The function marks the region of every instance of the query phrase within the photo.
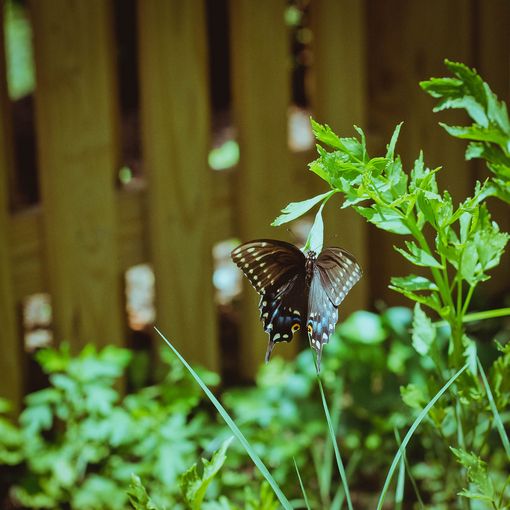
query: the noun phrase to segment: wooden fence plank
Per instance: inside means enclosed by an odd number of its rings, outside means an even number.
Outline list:
[[[365,16],[364,0],[352,0],[341,2],[334,0],[319,0],[310,4],[311,11],[314,55],[313,64],[314,83],[313,116],[318,122],[327,124],[341,137],[359,136],[352,126],[356,125],[366,129],[367,87]],[[365,220],[352,209],[340,210],[341,200],[335,196],[324,209],[325,239],[329,239],[333,235],[339,236],[331,243],[345,248],[353,253],[364,271],[364,277],[352,290],[339,310],[340,320],[344,319],[353,311],[366,308],[368,304],[369,279],[368,246],[368,234]],[[317,180],[321,187],[316,192],[325,192],[327,185]]]
[[[289,34],[284,22],[284,10],[287,3],[283,0],[264,0],[256,2],[249,0],[232,0],[230,4],[231,66],[234,117],[240,146],[240,161],[236,177],[235,201],[237,230],[243,241],[259,238],[289,238],[284,228],[277,230],[269,226],[283,207],[295,199],[295,190],[291,178],[291,160],[287,142],[287,111],[290,101]],[[259,321],[258,296],[247,283],[243,308],[243,318],[241,326],[240,367],[242,375],[248,378],[253,377],[259,365],[263,361],[268,341]],[[298,346],[297,339],[289,345],[277,346],[273,355],[293,356]]]
[[[489,85],[494,93],[498,95],[499,100],[509,104],[510,82],[509,66],[510,62],[510,3],[505,0],[496,0],[492,2],[484,2],[477,4],[477,29],[476,38],[477,44],[475,49],[477,61],[475,65],[478,72]],[[510,278],[510,255],[508,247],[498,266],[489,272],[491,279],[484,283],[483,289],[485,293],[500,297],[508,294]],[[500,228],[504,232],[510,232],[510,222],[509,205],[495,198],[490,198],[487,202],[488,210]],[[488,170],[485,160],[475,160],[476,168],[476,178],[482,182],[494,175]]]
[[[53,327],[56,338],[70,341],[75,352],[89,342],[101,347],[107,344],[123,345],[121,278],[118,273],[116,240],[115,175],[118,163],[117,106],[114,95],[116,91],[116,76],[111,5],[109,0],[93,0],[86,2],[75,2],[68,0],[55,0],[49,3],[35,1],[31,3],[37,83],[35,96],[36,129],[45,231],[45,245],[53,311]]]
[[[0,353],[0,397],[10,399],[14,404],[15,413],[20,412],[23,393],[22,382],[22,341],[16,318],[16,303],[13,285],[11,259],[11,245],[9,235],[9,212],[8,177],[13,171],[14,164],[13,159],[9,104],[6,81],[5,54],[3,47],[0,51],[0,324],[1,330]],[[3,24],[3,17],[0,12],[0,41],[4,41]]]
[[[205,11],[202,0],[183,2],[179,0],[140,0],[138,4],[142,137],[144,158],[148,181],[148,204],[151,246],[156,282],[157,325],[188,361],[198,362],[213,370],[219,367],[219,354],[217,344],[216,312],[213,297],[212,275],[211,204],[211,177],[207,162],[209,142],[209,103]]]
[[[459,0],[448,1],[432,0],[428,2],[389,0],[385,2],[367,2],[369,45],[368,57],[369,79],[369,118],[372,137],[367,148],[372,157],[384,155],[385,149],[397,124],[404,121],[395,153],[401,154],[405,172],[409,172],[421,149],[423,149],[425,163],[429,168],[444,167],[438,174],[439,188],[448,189],[456,204],[472,192],[472,176],[469,167],[464,160],[465,143],[451,137],[437,124],[441,120],[453,125],[464,125],[466,119],[462,111],[445,111],[435,115],[432,110],[437,101],[424,92],[419,85],[420,80],[448,75],[444,58],[470,64],[472,43],[472,3]],[[371,261],[373,285],[379,297],[388,304],[402,304],[409,307],[409,301],[388,288],[391,276],[405,276],[411,272],[420,274],[419,268],[406,261],[394,250],[393,246],[404,247],[405,236],[396,236],[371,227],[370,242],[370,251],[378,254]],[[432,239],[434,231],[427,225],[423,232]]]

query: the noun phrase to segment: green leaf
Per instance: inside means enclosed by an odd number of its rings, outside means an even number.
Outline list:
[[[337,150],[345,151],[346,149],[344,145],[340,139],[331,129],[327,124],[323,126],[315,121],[311,118],[312,129],[314,134],[318,140],[324,143]]]
[[[419,303],[416,303],[414,310],[412,341],[413,346],[418,353],[424,356],[428,355],[430,350],[434,344],[436,339],[436,327],[421,309]]]
[[[452,136],[462,139],[467,139],[495,143],[503,147],[505,147],[508,141],[508,136],[498,130],[480,126],[474,123],[471,127],[453,126],[449,126],[440,122],[439,124]]]
[[[223,464],[226,458],[226,451],[234,436],[230,436],[213,455],[210,462],[203,458],[202,461],[204,466],[203,473],[201,477],[197,474],[196,463],[186,472],[182,475],[180,487],[186,509],[191,510],[199,510],[205,495],[207,489],[211,481]]]
[[[403,123],[401,121],[401,123],[397,125],[392,136],[390,143],[387,148],[386,158],[390,160],[393,160],[395,147],[400,133],[401,127]]]
[[[421,388],[416,385],[412,383],[408,383],[407,387],[401,386],[400,389],[401,398],[405,404],[412,408],[423,409],[427,404],[427,399]]]
[[[494,222],[491,227],[476,232],[474,238],[474,242],[479,260],[483,270],[489,269],[498,265],[502,254],[510,236],[506,233],[499,233],[499,229]]]
[[[409,251],[409,253],[401,249],[394,246],[394,249],[403,255],[403,256],[414,264],[419,266],[430,267],[435,267],[443,270],[443,266],[430,254],[429,254],[422,249],[417,247],[417,245],[413,242],[407,242],[406,240],[406,245]]]
[[[415,301],[430,307],[439,313],[442,317],[446,317],[448,313],[448,307],[443,308],[440,301],[439,296],[437,292],[432,293],[430,296],[426,296],[418,294],[406,289],[396,286],[390,285],[389,288],[396,291],[401,293],[411,300]]]
[[[159,508],[151,499],[148,495],[145,488],[141,482],[140,478],[134,474],[130,475],[132,480],[130,486],[131,490],[126,491],[129,497],[131,503],[136,510],[159,510]]]
[[[322,194],[310,199],[300,202],[295,203],[291,203],[281,211],[285,213],[276,218],[271,225],[275,227],[293,220],[299,217],[304,214],[308,211],[314,206],[321,201],[328,198],[333,195],[336,191],[329,191],[329,192]]]
[[[410,234],[411,232],[406,224],[405,218],[397,210],[387,207],[374,204],[371,208],[366,208],[359,206],[354,206],[355,210],[372,223],[384,230],[403,235]]]
[[[314,223],[309,233],[306,244],[304,250],[312,250],[317,253],[321,253],[323,245],[324,230],[324,226],[322,216],[322,210],[325,204],[325,201],[319,209],[316,215]]]
[[[433,290],[437,291],[438,289],[437,285],[424,277],[411,274],[406,277],[392,277],[391,281],[394,286],[404,289],[413,291],[418,290]]]
[[[456,456],[459,463],[466,467],[468,471],[468,481],[474,485],[480,493],[478,497],[482,496],[486,499],[493,500],[494,493],[494,489],[492,481],[487,474],[487,464],[474,454],[451,447],[450,448]]]
[[[445,62],[450,71],[454,73],[459,79],[449,78],[433,78],[429,81],[420,82],[420,86],[432,96],[440,99],[439,103],[434,109],[435,112],[448,108],[464,108],[475,121],[482,126],[488,126],[488,119],[486,113],[487,98],[483,85],[483,81],[478,75],[475,70],[471,70],[463,64],[450,62],[447,59]]]

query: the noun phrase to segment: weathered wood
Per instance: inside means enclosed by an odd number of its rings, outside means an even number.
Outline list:
[[[327,124],[341,137],[359,137],[353,126],[357,125],[366,130],[367,89],[365,14],[363,0],[352,0],[340,2],[333,0],[320,0],[311,3],[312,30],[314,35],[313,46],[313,71],[314,79],[313,116],[320,124]],[[351,312],[368,307],[369,275],[368,233],[365,220],[352,209],[340,210],[343,199],[336,195],[324,208],[325,240],[334,235],[339,236],[330,243],[346,248],[353,253],[364,271],[364,276],[352,290],[339,310],[340,320],[345,319]],[[327,190],[327,184],[317,178],[316,192],[323,192]]]
[[[46,267],[53,307],[53,327],[56,338],[70,341],[75,352],[89,342],[101,347],[107,344],[123,345],[121,278],[118,271],[116,238],[115,177],[118,164],[118,110],[116,100],[116,73],[111,4],[109,0],[93,0],[86,2],[75,2],[68,0],[55,0],[49,3],[35,1],[31,3],[37,82],[35,97],[36,129],[45,235]]]
[[[20,411],[23,393],[22,372],[22,341],[16,317],[16,302],[13,285],[13,277],[11,261],[11,245],[9,237],[9,213],[8,176],[13,173],[14,164],[13,159],[9,101],[7,93],[5,57],[4,47],[0,48],[0,324],[1,330],[0,339],[0,397],[13,401],[15,413]],[[3,17],[0,12],[0,41],[4,41],[3,24]]]
[[[475,39],[477,43],[475,51],[476,61],[474,65],[484,81],[488,83],[492,91],[498,96],[499,100],[509,104],[510,82],[509,64],[510,60],[510,3],[505,0],[495,0],[491,2],[481,2],[477,4],[476,17],[477,21]],[[501,264],[489,272],[491,279],[483,284],[484,293],[494,296],[503,296],[509,292],[510,272],[510,251],[508,247],[501,260]],[[509,205],[495,198],[490,198],[487,202],[488,210],[500,228],[504,232],[510,232],[510,222]],[[487,169],[485,160],[475,160],[476,168],[476,178],[481,182],[495,175]]]
[[[290,45],[288,32],[284,22],[285,0],[266,0],[255,2],[248,0],[231,0],[230,5],[231,55],[231,68],[234,116],[240,148],[240,161],[237,173],[236,195],[235,199],[237,232],[243,241],[264,237],[289,239],[284,228],[276,229],[269,226],[282,208],[295,199],[291,185],[291,163],[287,141],[289,94],[290,88],[288,62]],[[241,373],[246,377],[253,377],[259,365],[264,359],[268,339],[259,322],[258,296],[248,283],[243,302],[243,319],[240,325],[241,337],[240,357]],[[272,355],[293,356],[299,344],[295,341],[289,345],[278,345]]]
[[[443,166],[437,177],[440,189],[448,189],[456,204],[472,193],[472,176],[470,167],[464,160],[465,143],[450,136],[438,124],[439,120],[454,125],[464,125],[467,119],[461,110],[447,111],[435,115],[432,111],[436,101],[423,91],[419,85],[419,81],[449,74],[443,63],[445,58],[470,64],[471,60],[472,3],[454,0],[447,2],[432,0],[428,2],[392,0],[385,2],[367,2],[369,92],[368,112],[371,138],[368,143],[368,150],[371,157],[384,155],[396,125],[404,121],[395,153],[401,154],[405,172],[409,172],[420,151],[424,151],[424,163],[431,168]],[[389,304],[403,304],[409,306],[408,300],[387,288],[392,276],[403,276],[411,273],[420,274],[419,268],[406,261],[394,250],[393,245],[404,247],[404,236],[393,235],[370,226],[370,253],[377,253],[377,257],[371,257],[371,276],[373,288],[377,290],[377,297]],[[425,227],[424,235],[433,236],[432,229]]]
[[[206,39],[205,10],[202,0],[183,1],[177,0],[140,0],[138,4],[142,139],[148,185],[148,206],[151,251],[156,280],[157,326],[189,361],[198,362],[213,370],[219,369],[216,318],[212,282],[211,195],[211,171],[207,165],[209,141],[209,114],[208,65]]]

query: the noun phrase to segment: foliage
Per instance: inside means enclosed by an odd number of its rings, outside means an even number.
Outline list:
[[[446,62],[457,78],[434,79],[421,85],[441,101],[436,109],[465,108],[475,122],[470,128],[446,128],[450,134],[471,140],[466,156],[485,158],[494,177],[476,185],[472,195],[455,208],[447,191],[440,192],[435,178],[439,169],[427,169],[422,153],[407,174],[395,149],[401,126],[397,126],[384,157],[369,158],[362,129],[356,128],[360,138],[339,138],[329,127],[313,123],[318,140],[334,149],[330,152],[318,145],[319,157],[309,168],[328,183],[332,190],[303,202],[290,204],[274,224],[282,224],[321,204],[307,246],[322,247],[322,208],[336,193],[344,194],[343,208],[351,206],[368,221],[389,233],[409,236],[401,255],[417,267],[419,274],[393,278],[390,287],[414,301],[414,313],[405,308],[381,309],[379,314],[359,311],[338,326],[325,354],[319,388],[311,350],[304,350],[294,362],[284,363],[278,356],[260,370],[255,387],[226,390],[220,397],[238,424],[230,423],[243,443],[233,441],[226,459],[229,433],[209,411],[192,378],[170,352],[162,355],[171,368],[163,382],[120,399],[118,381],[132,356],[127,350],[109,347],[98,353],[90,346],[74,358],[67,347],[43,350],[36,355],[52,386],[28,396],[19,427],[0,416],[0,463],[17,468],[10,494],[20,504],[33,507],[126,508],[129,500],[136,509],[185,508],[212,510],[275,510],[278,505],[272,488],[249,464],[246,449],[287,497],[306,498],[300,505],[340,509],[348,488],[362,502],[380,492],[380,508],[391,478],[383,475],[401,466],[394,505],[406,504],[405,475],[410,477],[419,500],[433,508],[504,508],[509,506],[510,443],[504,428],[510,418],[510,344],[498,345],[499,357],[493,351],[487,379],[478,355],[489,348],[475,341],[465,325],[468,320],[500,316],[509,310],[468,314],[475,288],[490,277],[490,271],[501,262],[508,238],[491,219],[486,199],[493,196],[508,202],[510,125],[505,108],[478,75],[464,66]],[[322,388],[328,404],[332,434],[346,462],[348,485],[343,485],[334,467],[335,454],[321,404]],[[200,370],[196,378],[217,385],[215,375]],[[207,456],[201,471],[193,462],[200,453]],[[422,234],[425,226],[435,234],[433,239]],[[398,450],[399,437],[408,429],[407,435]],[[204,385],[213,403],[222,405]],[[0,413],[8,410],[5,402],[0,401]],[[308,495],[301,496],[301,479]]]
[[[37,352],[37,359],[49,377],[51,387],[28,395],[26,401],[27,407],[20,417],[21,429],[12,428],[11,435],[1,440],[2,461],[12,463],[24,463],[24,473],[11,490],[12,497],[25,506],[53,508],[68,502],[73,508],[125,508],[127,497],[125,491],[133,473],[143,478],[157,504],[169,507],[175,505],[179,477],[208,443],[217,428],[199,406],[201,401],[192,378],[167,354],[163,354],[171,368],[163,382],[127,396],[121,401],[115,386],[131,358],[130,351],[109,346],[98,353],[89,345],[76,357],[71,357],[68,346],[63,344],[60,350],[48,349]],[[217,384],[218,377],[202,370],[201,375],[210,384]]]
[[[470,368],[456,382],[452,390],[439,401],[430,415],[431,427],[427,432],[429,442],[446,475],[440,499],[452,505],[464,482],[461,470],[455,468],[448,446],[462,459],[493,453],[489,448],[488,441],[493,420],[487,392],[477,376],[477,345],[466,333],[464,324],[474,290],[478,284],[490,278],[488,271],[499,264],[509,237],[491,219],[486,202],[487,197],[494,196],[510,203],[510,123],[505,104],[500,102],[478,75],[461,64],[446,61],[447,65],[457,78],[435,79],[422,83],[422,87],[440,100],[437,111],[447,108],[465,108],[474,121],[474,125],[466,128],[443,126],[452,135],[473,140],[467,148],[466,158],[483,157],[494,176],[490,182],[476,183],[473,195],[455,208],[448,191],[439,192],[435,174],[440,170],[426,168],[422,152],[410,172],[405,173],[399,156],[394,153],[401,126],[397,126],[384,157],[369,158],[363,131],[356,127],[359,138],[340,138],[328,127],[312,121],[316,139],[332,148],[331,153],[318,144],[319,158],[310,164],[310,169],[329,184],[332,191],[300,203],[290,204],[275,223],[280,224],[299,216],[321,201],[323,206],[334,194],[341,193],[345,197],[342,207],[352,207],[369,222],[393,234],[410,236],[412,240],[406,242],[407,250],[394,248],[404,257],[416,266],[427,269],[427,276],[392,277],[390,287],[416,302],[413,326],[412,344],[417,353],[434,366],[434,375],[423,384],[412,383],[402,388],[402,399],[412,408],[421,410],[444,383],[452,370],[457,371],[467,362]],[[449,327],[449,335],[445,344],[422,305],[441,317]],[[501,357],[491,368],[492,380],[503,381],[504,362]],[[508,390],[500,385],[493,388],[498,404],[504,406],[508,401]],[[322,220],[317,217],[310,236],[321,239]],[[426,225],[436,233],[432,243],[422,232]],[[461,495],[473,497],[467,488]],[[497,503],[503,505],[503,491]],[[466,506],[465,500],[460,499],[457,504]],[[485,485],[481,491],[487,496]]]

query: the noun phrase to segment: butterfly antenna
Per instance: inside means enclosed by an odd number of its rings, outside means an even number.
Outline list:
[[[337,234],[336,234],[332,236],[325,242],[328,243],[330,242],[328,241],[332,241],[330,240],[337,237]],[[311,251],[315,251],[317,250],[313,250]]]
[[[287,231],[291,233],[292,233],[292,234],[296,239],[299,243],[300,241],[300,240],[294,232],[289,228],[287,228]]]

